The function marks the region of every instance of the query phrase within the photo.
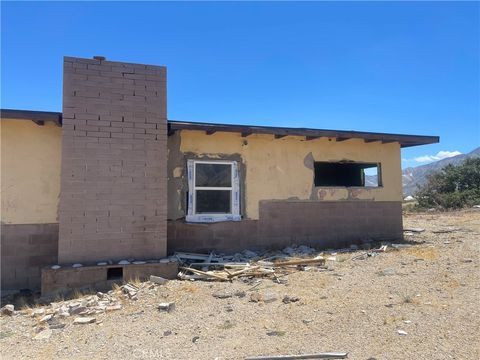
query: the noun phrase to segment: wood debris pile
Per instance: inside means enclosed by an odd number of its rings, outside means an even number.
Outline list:
[[[278,279],[295,271],[303,270],[307,267],[325,268],[326,260],[335,261],[335,257],[325,257],[321,255],[306,257],[301,257],[296,254],[290,254],[293,256],[288,256],[282,253],[271,256],[261,256],[248,250],[246,256],[244,256],[243,261],[234,261],[236,256],[218,256],[214,254],[175,253],[174,257],[178,260],[181,265],[178,277],[183,280],[208,280],[231,281],[237,278],[252,278],[256,277],[267,278],[278,281]]]

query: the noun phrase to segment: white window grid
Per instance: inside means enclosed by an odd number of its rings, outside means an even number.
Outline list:
[[[241,221],[239,201],[239,176],[237,162],[235,161],[217,160],[187,160],[188,186],[189,186],[188,205],[188,210],[186,218],[186,222],[208,222],[231,221]],[[230,191],[231,197],[231,208],[229,213],[216,213],[208,214],[206,213],[196,214],[196,190],[219,190]],[[223,164],[231,166],[231,186],[227,187],[210,187],[196,186],[196,170],[195,166],[198,164]]]

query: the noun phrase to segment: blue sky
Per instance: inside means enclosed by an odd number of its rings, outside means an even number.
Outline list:
[[[73,3],[51,2],[47,3],[1,2],[1,107],[7,108],[61,111],[62,55],[86,57],[101,55],[113,60],[166,65],[168,69],[168,114],[170,119],[198,121],[437,135],[441,137],[441,144],[410,148],[402,151],[403,166],[414,166],[459,152],[467,152],[480,145],[480,6],[478,2],[320,2],[292,3],[287,2],[135,3],[95,2]]]

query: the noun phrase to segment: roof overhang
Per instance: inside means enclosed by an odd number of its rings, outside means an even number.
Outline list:
[[[42,126],[49,121],[54,122],[58,126],[62,126],[62,113],[58,112],[33,111],[27,110],[0,109],[0,115],[1,119],[8,119],[23,120],[32,121],[38,125]]]
[[[169,120],[168,124],[169,136],[179,130],[193,130],[204,131],[208,136],[217,132],[230,132],[241,133],[244,138],[252,134],[268,134],[273,135],[277,139],[288,136],[298,136],[305,137],[306,141],[324,137],[329,138],[333,138],[337,141],[343,141],[351,139],[362,139],[366,142],[380,142],[385,143],[398,142],[401,147],[407,147],[437,143],[439,142],[439,136],[410,135],[383,133],[318,129],[304,128],[294,128],[246,125],[237,125],[173,121]]]
[[[178,121],[168,120],[168,134],[171,135],[180,130],[189,130],[204,131],[207,135],[211,135],[217,132],[227,132],[240,133],[243,138],[253,134],[267,134],[272,135],[277,139],[289,136],[298,136],[305,137],[306,140],[312,140],[320,138],[333,138],[337,141],[343,141],[351,139],[363,139],[366,143],[373,142],[378,142],[387,143],[398,142],[402,148],[407,147],[437,143],[440,141],[438,136],[413,135],[350,131],[302,128],[273,127],[269,126],[239,125],[208,123]],[[2,119],[30,120],[41,126],[47,121],[51,121],[60,126],[62,125],[62,113],[58,112],[51,112],[23,110],[1,109],[0,111]]]

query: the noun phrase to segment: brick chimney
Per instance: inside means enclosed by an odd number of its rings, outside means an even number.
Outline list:
[[[62,152],[61,187],[59,214],[59,264],[79,262],[85,264],[107,260],[159,258],[165,256],[167,247],[166,218],[167,193],[166,188],[167,146],[166,83],[166,67],[107,61],[102,56],[91,59],[64,57]]]

